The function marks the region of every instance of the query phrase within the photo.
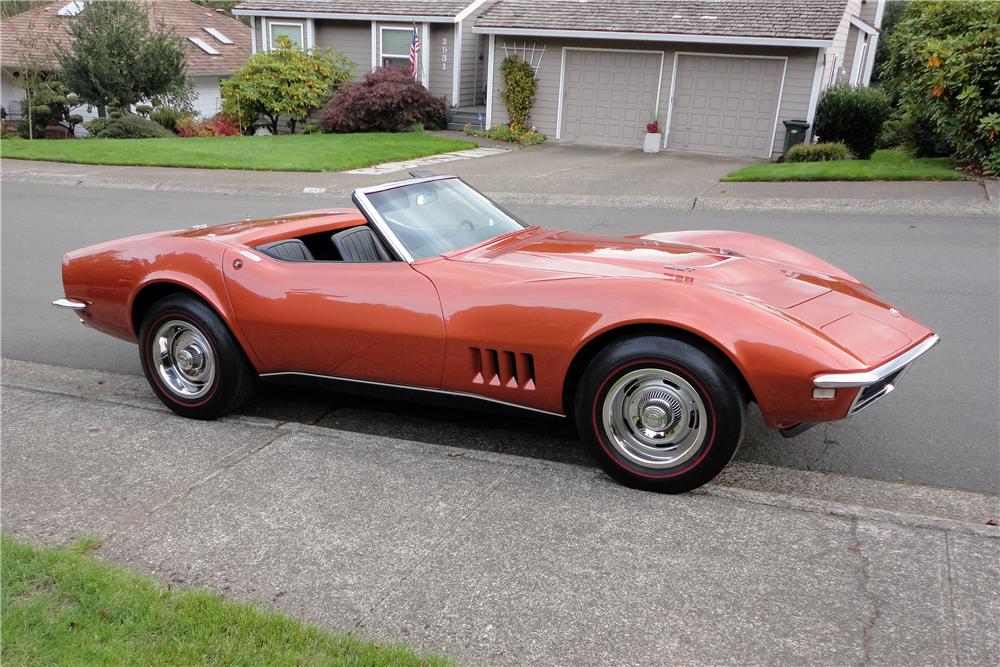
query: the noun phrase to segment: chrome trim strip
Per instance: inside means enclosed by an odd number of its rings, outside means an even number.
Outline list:
[[[88,305],[86,303],[79,301],[65,298],[61,298],[56,300],[52,301],[52,305],[56,307],[68,309],[76,311],[85,309]]]
[[[453,179],[457,179],[460,177],[453,175],[434,175],[429,177],[412,178],[380,184],[363,188],[358,188],[354,190],[354,194],[361,194],[366,195],[371,193],[380,192],[405,186],[440,180]]]
[[[422,387],[364,380],[304,372],[275,372],[259,374],[263,378],[290,376],[300,376],[335,381],[385,387],[393,389],[411,390],[442,395],[447,395],[480,400],[509,407],[557,417],[565,417],[564,414],[552,412],[470,393],[444,390]]]
[[[358,189],[354,194],[353,199],[364,215],[376,229],[379,234],[388,242],[394,252],[403,261],[410,264],[414,261],[413,257],[395,235],[386,222],[363,193]]]
[[[932,334],[924,341],[886,363],[870,371],[861,372],[835,373],[819,375],[814,378],[814,386],[818,388],[843,388],[864,387],[875,383],[891,375],[911,363],[938,343],[940,339],[937,335]]]

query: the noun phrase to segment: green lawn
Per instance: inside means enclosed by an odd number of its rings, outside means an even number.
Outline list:
[[[378,645],[347,634],[330,634],[279,614],[232,602],[200,590],[168,590],[146,578],[85,554],[95,541],[81,541],[69,549],[36,548],[3,536],[0,540],[2,551],[2,647],[0,659],[5,667],[28,665],[346,665],[450,665],[444,658],[416,654],[404,647]]]
[[[16,138],[0,140],[0,157],[107,165],[129,165],[286,171],[339,171],[477,147],[476,143],[443,138],[424,132],[372,133],[217,137],[142,139],[28,140]]]
[[[950,158],[913,158],[900,149],[877,150],[870,160],[846,160],[823,162],[793,163],[765,163],[748,166],[724,176],[720,181],[727,182],[760,181],[877,181],[938,180],[965,180],[965,176],[954,168],[954,161]]]

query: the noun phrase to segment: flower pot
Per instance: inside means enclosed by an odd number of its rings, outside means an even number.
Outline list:
[[[658,153],[660,150],[662,142],[662,133],[645,133],[643,151],[646,153]]]

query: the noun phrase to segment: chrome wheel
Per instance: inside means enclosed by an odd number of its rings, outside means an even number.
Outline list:
[[[644,467],[664,469],[679,466],[693,457],[703,446],[707,431],[707,412],[701,396],[689,382],[675,373],[660,368],[645,368],[626,373],[613,384],[605,396],[602,408],[603,428],[610,443],[618,452],[629,460]]]
[[[216,364],[213,350],[205,335],[191,324],[180,320],[170,320],[159,327],[152,339],[151,358],[164,387],[174,394],[185,399],[196,399],[207,393],[214,381]]]

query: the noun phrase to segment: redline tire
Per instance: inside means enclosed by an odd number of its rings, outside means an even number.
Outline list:
[[[732,459],[742,439],[745,419],[745,404],[738,383],[713,356],[688,343],[668,337],[644,336],[616,341],[597,354],[585,370],[576,394],[575,415],[580,437],[604,470],[617,480],[632,487],[667,493],[680,493],[699,487],[714,478]]]
[[[192,296],[175,293],[155,303],[145,315],[139,333],[140,359],[146,379],[161,402],[179,415],[190,418],[208,420],[223,416],[239,408],[252,393],[256,380],[256,373],[223,320],[206,303]]]

